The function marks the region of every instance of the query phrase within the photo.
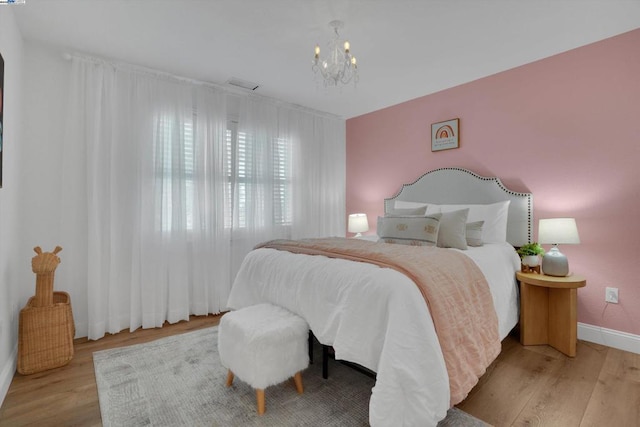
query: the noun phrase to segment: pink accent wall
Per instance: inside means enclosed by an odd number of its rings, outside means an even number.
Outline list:
[[[368,234],[375,234],[376,217],[383,213],[383,199],[395,195],[402,184],[412,182],[426,171],[441,167],[463,167],[485,176],[498,176],[510,189],[534,193],[535,239],[538,219],[569,216],[576,218],[582,244],[560,247],[569,258],[571,270],[587,277],[587,286],[578,291],[578,322],[640,335],[640,284],[638,272],[640,249],[640,29],[621,35],[456,87],[347,120],[347,213],[363,212],[368,214],[371,229]],[[430,152],[430,124],[460,117],[460,148],[434,153]],[[607,305],[604,300],[606,286],[619,287],[620,303]]]

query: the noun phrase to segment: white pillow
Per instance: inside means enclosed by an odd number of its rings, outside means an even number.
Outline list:
[[[466,225],[469,209],[469,208],[451,212],[443,212],[440,221],[440,226],[437,239],[437,246],[444,248],[455,248],[465,250],[467,249],[466,234]]]
[[[377,224],[377,233],[381,241],[387,243],[396,243],[419,246],[435,246],[437,241],[438,235],[440,214],[427,217],[419,217],[415,216],[403,217],[391,216],[393,217],[378,217]]]
[[[385,213],[385,217],[398,216],[418,216],[422,217],[426,216],[426,211],[427,207],[426,205],[418,208],[404,208],[400,209],[396,208],[395,209],[391,209]]]
[[[394,208],[397,209],[407,209],[426,208],[428,203],[420,202],[401,201],[398,200],[394,202]]]
[[[463,204],[439,205],[425,202],[428,206],[426,216],[438,212],[449,212],[469,208],[469,212],[467,221],[470,222],[484,221],[482,236],[483,243],[499,243],[506,242],[508,212],[510,200],[489,204]]]

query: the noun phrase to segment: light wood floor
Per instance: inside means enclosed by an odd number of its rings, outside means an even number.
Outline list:
[[[516,335],[504,339],[501,354],[459,408],[495,426],[590,426],[633,427],[640,426],[640,355],[579,341],[576,358],[569,358],[546,346],[522,347]],[[0,426],[101,426],[101,421],[92,358],[93,351],[134,344],[218,324],[219,316],[198,316],[189,321],[167,326],[160,329],[142,330],[109,335],[99,341],[76,340],[74,360],[67,366],[29,376],[16,374],[0,411]]]

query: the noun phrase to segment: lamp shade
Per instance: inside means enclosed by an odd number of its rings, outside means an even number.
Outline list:
[[[550,219],[542,219],[539,221],[538,236],[538,242],[542,244],[551,244],[554,246],[544,256],[542,262],[542,270],[546,275],[563,277],[569,275],[569,267],[567,257],[559,251],[558,244],[576,244],[580,243],[576,222],[574,218],[554,218]]]
[[[368,222],[366,214],[362,213],[357,213],[355,214],[350,214],[348,220],[348,231],[352,233],[360,233],[365,232],[369,230]]]
[[[579,244],[580,241],[575,219],[573,218],[554,218],[550,219],[542,219],[539,221],[538,236],[538,243],[543,244]]]

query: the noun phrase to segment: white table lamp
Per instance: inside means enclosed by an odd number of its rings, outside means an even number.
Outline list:
[[[569,274],[568,260],[565,255],[560,252],[558,248],[558,244],[579,244],[580,240],[575,220],[574,218],[554,218],[550,219],[542,219],[539,221],[538,236],[538,243],[543,244],[552,244],[553,246],[544,256],[542,262],[542,269],[544,274],[552,276],[564,277]]]
[[[369,230],[368,222],[366,214],[362,213],[357,213],[355,214],[350,214],[348,220],[348,232],[355,233],[357,234],[353,237],[361,237],[362,235],[361,233]]]

